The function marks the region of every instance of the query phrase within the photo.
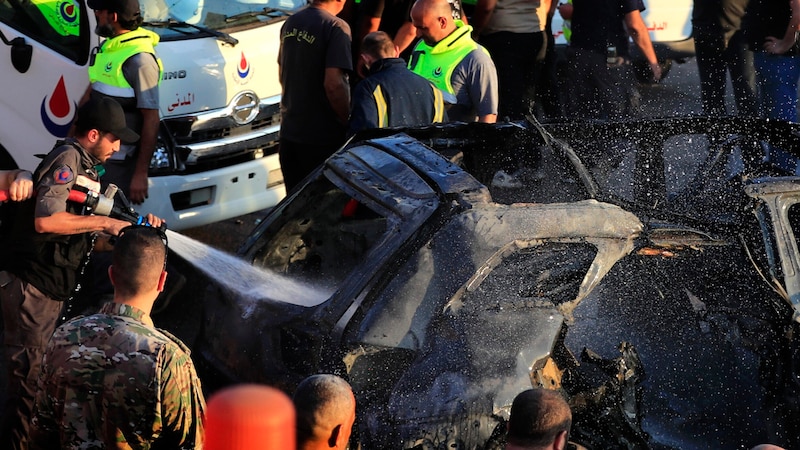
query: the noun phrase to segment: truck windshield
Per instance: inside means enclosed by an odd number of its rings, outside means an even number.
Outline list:
[[[242,27],[263,25],[284,19],[297,10],[306,5],[306,0],[272,0],[266,1],[244,0],[239,1],[221,0],[177,0],[168,4],[162,0],[140,0],[144,21],[152,25],[154,30],[164,39],[175,38],[184,38],[188,35],[209,35],[208,30],[219,31]]]

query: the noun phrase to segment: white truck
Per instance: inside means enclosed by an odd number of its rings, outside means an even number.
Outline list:
[[[280,26],[289,15],[305,5],[305,0],[139,0],[146,26],[160,35],[161,41],[155,50],[165,66],[160,88],[160,134],[150,170],[148,199],[136,209],[163,217],[174,230],[194,227],[274,206],[285,194],[277,153],[280,93],[277,64]],[[0,0],[0,71],[3,88],[0,93],[0,168],[35,168],[41,154],[46,154],[58,139],[66,135],[77,108],[77,103],[88,85],[87,64],[101,40],[94,32],[96,18],[84,0]]]

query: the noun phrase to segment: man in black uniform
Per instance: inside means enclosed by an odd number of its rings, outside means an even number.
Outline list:
[[[698,70],[700,80],[701,94],[704,113],[711,116],[726,115],[726,110],[724,98],[726,87],[726,71],[730,73],[738,115],[747,116],[754,116],[758,115],[756,81],[752,51],[748,49],[741,27],[742,20],[750,0],[694,0],[692,20]]]
[[[646,9],[642,0],[573,0],[572,33],[568,54],[568,86],[569,92],[568,113],[571,117],[599,119],[619,119],[630,114],[632,96],[639,93],[632,89],[635,83],[630,66],[628,46],[629,35],[648,61],[655,81],[660,79],[661,71],[646,27],[640,13]]]
[[[0,448],[7,449],[27,448],[32,405],[44,349],[61,316],[63,304],[79,290],[79,279],[89,252],[93,249],[95,233],[100,232],[115,235],[130,223],[104,216],[87,215],[83,207],[67,200],[72,189],[99,191],[101,166],[120,147],[120,139],[136,142],[138,135],[127,127],[122,107],[113,98],[92,99],[79,109],[75,138],[59,141],[34,172],[35,195],[19,206],[7,248],[3,252],[2,271],[0,275],[0,290],[4,327],[4,355],[9,377]],[[148,222],[155,226],[161,226],[161,219],[148,214]]]
[[[279,160],[287,193],[291,190],[338,149],[345,141],[350,105],[349,74],[352,70],[350,26],[336,15],[342,12],[346,0],[312,0],[308,7],[289,17],[282,26],[280,51],[278,56],[280,81],[282,86]]]

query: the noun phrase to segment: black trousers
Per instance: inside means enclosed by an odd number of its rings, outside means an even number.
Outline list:
[[[8,374],[8,384],[6,404],[4,410],[0,448],[7,449],[27,449],[35,394],[43,356],[47,344],[54,331],[62,310],[63,302],[52,299],[28,283],[6,272],[11,281],[0,288],[0,302],[2,306],[4,333],[4,361]]]
[[[499,98],[498,106],[500,119],[519,120],[532,113],[538,84],[543,70],[547,47],[547,42],[545,32],[531,33],[514,33],[501,31],[482,36],[479,41],[488,50],[497,69]]]
[[[581,119],[615,120],[631,116],[638,102],[639,93],[630,63],[626,60],[620,58],[617,62],[609,65],[606,55],[580,48],[570,47],[568,51],[567,88],[568,106],[567,113],[570,118]]]
[[[279,158],[283,175],[287,194],[301,183],[305,177],[311,173],[339,148],[343,144],[343,140],[340,142],[333,142],[329,144],[321,145],[303,144],[280,138]],[[313,133],[311,129],[308,132]]]
[[[694,33],[697,65],[700,79],[701,95],[704,114],[714,116],[727,115],[725,104],[726,75],[729,71],[731,79],[737,109],[736,114],[743,116],[758,116],[756,78],[754,66],[754,53],[748,49],[741,31],[736,32],[729,42],[725,43],[721,32],[705,31],[696,27]]]

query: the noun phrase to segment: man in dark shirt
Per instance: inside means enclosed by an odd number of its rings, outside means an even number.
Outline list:
[[[726,71],[730,71],[734,95],[737,107],[737,114],[745,116],[757,116],[756,85],[752,51],[748,50],[740,28],[743,16],[750,0],[694,0],[692,20],[698,70],[700,81],[703,110],[705,114],[717,116],[726,114],[724,98],[726,86]]]
[[[630,66],[628,43],[629,35],[645,56],[653,73],[653,80],[658,81],[661,76],[661,71],[646,27],[640,14],[645,8],[642,0],[574,0],[571,20],[572,34],[568,51],[569,115],[573,117],[600,119],[618,119],[628,115],[635,82]]]
[[[344,8],[345,0],[314,0],[307,8],[289,17],[282,27],[280,52],[278,57],[280,82],[282,86],[280,146],[279,156],[287,192],[292,189],[344,143],[350,105],[349,74],[352,70],[350,26],[336,15]]]
[[[354,134],[363,129],[388,127],[421,125],[445,121],[445,108],[442,92],[434,87],[429,81],[407,69],[405,61],[398,57],[399,49],[385,32],[377,31],[368,34],[363,40],[360,55],[370,75],[357,85],[353,94],[353,106],[350,121],[350,133]]]

